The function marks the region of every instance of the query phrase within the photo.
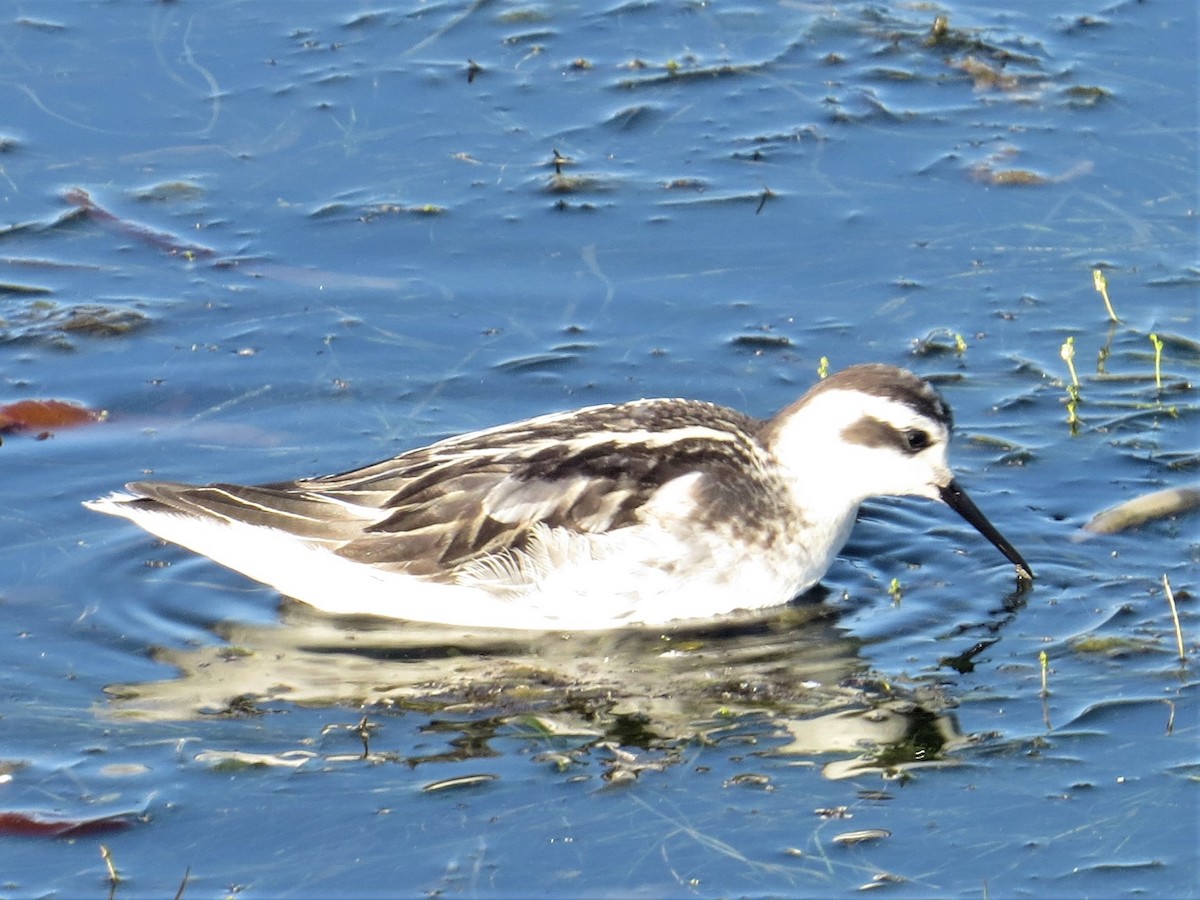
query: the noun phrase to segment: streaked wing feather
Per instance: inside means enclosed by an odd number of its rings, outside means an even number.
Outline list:
[[[238,521],[255,526],[275,528],[321,543],[337,543],[351,539],[363,529],[366,510],[354,508],[329,497],[297,492],[290,484],[247,486],[221,483],[201,486],[165,482],[144,481],[130,484],[128,488],[142,498],[138,502],[188,514],[214,517],[228,521]]]
[[[527,546],[535,528],[599,533],[634,523],[647,500],[667,482],[690,471],[710,472],[713,492],[737,491],[747,469],[758,469],[760,449],[751,436],[761,423],[732,410],[694,401],[656,400],[590,408],[540,418],[453,438],[369,466],[329,476],[248,487],[223,484],[195,487],[147,481],[130,488],[158,503],[178,509],[278,528],[330,546],[346,558],[441,580],[452,580],[460,567]]]

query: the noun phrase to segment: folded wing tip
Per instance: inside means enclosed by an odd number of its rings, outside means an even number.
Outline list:
[[[117,507],[142,499],[137,495],[128,491],[116,490],[104,496],[82,501],[83,506],[93,511],[109,513],[114,513]]]

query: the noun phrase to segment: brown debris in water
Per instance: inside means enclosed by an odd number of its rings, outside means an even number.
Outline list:
[[[186,242],[168,233],[153,230],[146,226],[119,217],[96,203],[87,191],[80,188],[72,188],[64,193],[63,198],[76,209],[59,221],[69,220],[78,217],[84,217],[118,233],[132,237],[154,248],[189,259],[214,257],[216,253],[212,248]]]
[[[49,399],[27,399],[0,406],[0,433],[37,431],[39,439],[49,437],[54,431],[103,421],[108,415],[105,411],[92,410],[80,405],[64,401]]]

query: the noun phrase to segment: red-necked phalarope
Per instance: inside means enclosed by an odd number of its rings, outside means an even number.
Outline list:
[[[472,626],[548,630],[598,629],[700,618],[785,603],[820,580],[848,537],[861,502],[876,495],[914,495],[946,501],[1030,579],[1030,567],[958,486],[946,462],[952,414],[935,389],[912,373],[885,365],[859,365],[830,376],[767,422],[714,404],[682,399],[650,399],[553,414],[455,437],[343,474],[255,486],[141,481],[86,506],[119,517],[324,611]]]

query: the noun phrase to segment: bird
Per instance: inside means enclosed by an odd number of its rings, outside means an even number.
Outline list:
[[[339,474],[248,486],[228,483],[196,485],[146,479],[84,505],[129,520],[165,541],[180,545],[326,613],[375,616],[472,628],[573,631],[664,625],[787,604],[822,579],[850,534],[861,504],[870,497],[911,495],[945,502],[1014,564],[1018,581],[1033,579],[1031,568],[971,500],[948,467],[952,411],[932,385],[909,371],[883,364],[861,364],[830,375],[766,421],[708,401],[668,398],[642,399],[543,415],[450,438]]]

